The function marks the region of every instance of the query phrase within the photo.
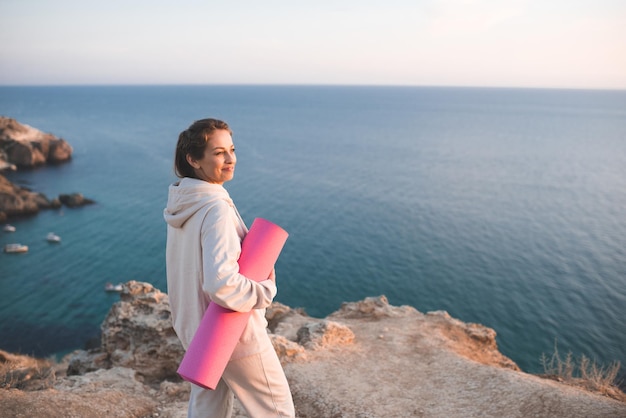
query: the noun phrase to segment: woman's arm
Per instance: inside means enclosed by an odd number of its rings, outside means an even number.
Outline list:
[[[266,307],[270,305],[277,291],[275,281],[270,278],[275,277],[273,271],[269,279],[259,282],[247,278],[239,273],[239,266],[237,262],[241,252],[241,240],[237,232],[233,210],[227,202],[223,201],[210,209],[202,224],[202,230],[203,284],[203,289],[213,302],[232,310],[243,312]]]

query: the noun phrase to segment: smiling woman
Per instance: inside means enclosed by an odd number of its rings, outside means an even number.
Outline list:
[[[189,177],[220,185],[233,178],[236,161],[235,150],[232,138],[232,131],[225,122],[214,119],[203,119],[196,122],[180,134],[175,157],[177,174],[181,177]]]
[[[214,119],[203,119],[195,122],[179,135],[175,157],[176,174],[183,179],[169,186],[169,194],[164,216],[167,225],[166,264],[168,291],[174,328],[184,347],[188,349],[201,322],[210,327],[217,326],[218,318],[210,317],[209,322],[202,320],[210,302],[231,311],[251,313],[242,334],[233,337],[238,342],[222,375],[213,391],[193,383],[189,404],[189,416],[229,417],[232,413],[234,393],[251,416],[276,417],[295,417],[292,399],[287,381],[278,358],[266,331],[265,308],[270,305],[277,292],[273,268],[269,276],[258,282],[240,273],[238,262],[242,250],[241,243],[249,231],[223,184],[233,178],[236,160],[231,130],[225,122]]]
[[[187,160],[190,166],[193,167],[196,177],[207,182],[222,185],[224,182],[233,179],[236,161],[235,150],[233,143],[231,134],[225,130],[217,130],[212,136],[209,143],[204,152],[202,158],[196,159],[188,153]]]

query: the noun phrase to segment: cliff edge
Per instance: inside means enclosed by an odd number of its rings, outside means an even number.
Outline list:
[[[493,330],[478,324],[468,324],[453,318],[444,312],[421,313],[410,306],[391,306],[383,296],[352,303],[344,303],[339,310],[323,319],[309,317],[303,312],[275,302],[267,311],[270,334],[288,377],[299,418],[344,417],[626,417],[626,402],[522,372],[513,362],[498,351]],[[171,328],[168,296],[147,283],[126,282],[119,302],[115,303],[102,324],[102,338],[98,348],[73,352],[59,364],[48,361],[0,352],[0,398],[3,414],[13,417],[55,417],[60,416],[185,418],[190,383],[179,380],[175,372],[184,352]],[[237,403],[234,417],[248,417]]]

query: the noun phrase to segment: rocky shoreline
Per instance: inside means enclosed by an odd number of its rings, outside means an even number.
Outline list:
[[[11,118],[0,116],[0,172],[10,170],[29,169],[48,164],[61,164],[71,160],[73,149],[68,142],[49,133],[45,133],[33,127],[22,124]],[[27,216],[34,215],[41,210],[59,208],[64,205],[68,207],[75,207],[95,203],[90,199],[86,198],[80,193],[61,194],[57,197],[50,199],[42,193],[35,192],[27,188],[18,186],[12,183],[4,176],[0,174],[0,223],[12,217]]]
[[[478,324],[464,323],[441,311],[424,314],[409,306],[392,306],[381,296],[341,305],[339,310],[322,319],[310,317],[301,311],[275,302],[267,311],[270,336],[284,366],[294,398],[298,417],[529,417],[626,417],[626,398],[618,389],[612,397],[522,372],[516,364],[498,351],[494,330]],[[4,413],[12,417],[142,417],[185,418],[190,385],[177,377],[176,370],[184,352],[171,326],[168,296],[148,283],[131,281],[125,284],[119,301],[114,304],[101,326],[101,343],[96,349],[74,351],[60,363],[0,352],[0,401]],[[248,417],[238,403],[234,416],[238,418]]]

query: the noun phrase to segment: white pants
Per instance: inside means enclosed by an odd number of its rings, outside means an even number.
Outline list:
[[[277,355],[273,349],[268,349],[261,353],[235,360],[229,362],[215,390],[207,390],[191,383],[191,390],[188,413],[188,418],[231,418],[235,394],[251,418],[295,418],[295,411],[287,380]]]

